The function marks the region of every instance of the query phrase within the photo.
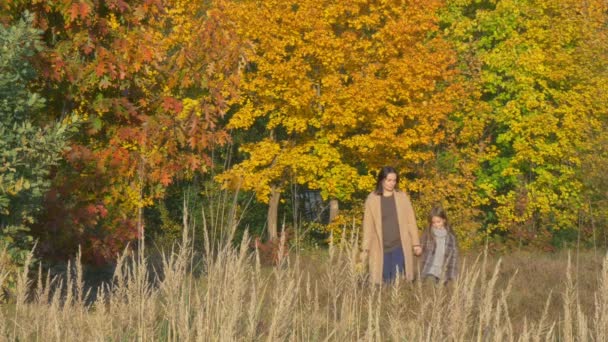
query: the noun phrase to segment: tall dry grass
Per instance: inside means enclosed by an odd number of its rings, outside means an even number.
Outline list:
[[[261,267],[258,253],[250,250],[247,235],[238,249],[229,244],[232,231],[223,242],[213,243],[205,234],[203,253],[197,254],[192,242],[191,230],[185,218],[183,238],[179,246],[163,254],[157,267],[153,267],[146,257],[127,251],[119,258],[112,281],[88,291],[85,285],[78,255],[62,277],[44,274],[39,267],[36,277],[31,277],[30,262],[19,276],[14,294],[0,311],[0,339],[14,341],[112,341],[117,340],[166,341],[364,341],[436,341],[443,340],[466,341],[608,341],[608,255],[604,258],[602,267],[596,270],[598,285],[594,293],[581,293],[582,284],[577,283],[570,258],[562,275],[562,293],[546,295],[541,301],[540,316],[522,319],[512,312],[514,280],[519,276],[514,271],[504,274],[500,261],[490,262],[487,253],[463,262],[460,277],[448,286],[437,286],[431,283],[397,281],[388,287],[367,286],[364,278],[355,272],[357,254],[353,241],[330,247],[327,256],[317,261],[295,250],[276,267]],[[582,307],[581,296],[592,296],[592,307]],[[561,306],[560,315],[550,314],[550,308],[557,303]],[[6,279],[7,269],[0,265],[0,285]],[[194,272],[194,264],[202,264],[200,272]]]

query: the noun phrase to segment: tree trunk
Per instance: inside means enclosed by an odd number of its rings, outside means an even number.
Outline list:
[[[280,193],[278,190],[278,188],[273,186],[271,189],[271,195],[270,199],[269,204],[267,219],[269,238],[270,240],[274,240],[278,238],[278,229],[277,225],[278,217],[278,208],[280,197]]]
[[[337,199],[331,199],[329,203],[329,221],[330,223],[334,221],[334,219],[338,216],[339,212],[339,203]]]

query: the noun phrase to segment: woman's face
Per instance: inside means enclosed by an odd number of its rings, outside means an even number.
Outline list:
[[[382,182],[383,190],[388,192],[392,192],[395,189],[397,176],[395,173],[389,173]]]
[[[443,228],[445,223],[445,220],[442,218],[437,216],[433,216],[431,219],[432,227],[435,228]]]

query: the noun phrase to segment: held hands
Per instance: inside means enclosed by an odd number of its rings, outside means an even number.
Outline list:
[[[422,254],[422,250],[421,246],[417,245],[413,247],[413,249],[415,256],[420,256]]]

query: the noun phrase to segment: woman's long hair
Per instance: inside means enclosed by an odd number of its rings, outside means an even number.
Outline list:
[[[396,181],[395,190],[399,190],[398,186],[399,184],[399,175],[395,168],[394,168],[390,166],[386,166],[382,167],[378,175],[377,179],[376,188],[374,192],[378,195],[382,195],[383,193],[383,187],[382,183],[387,177],[390,173],[394,173],[396,176]]]

